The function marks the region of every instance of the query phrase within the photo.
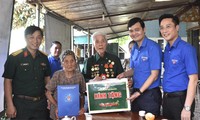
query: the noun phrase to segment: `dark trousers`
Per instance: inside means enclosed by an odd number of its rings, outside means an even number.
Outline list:
[[[160,108],[162,100],[160,88],[158,87],[148,90],[147,89],[144,93],[134,100],[131,104],[131,111],[133,112],[137,112],[141,110],[146,110],[144,111],[149,112],[157,116],[160,115]],[[137,89],[133,89],[133,94],[136,90],[137,92]]]
[[[50,118],[50,111],[51,110],[47,109],[47,120],[54,120]]]
[[[183,109],[186,97],[186,91],[181,91],[177,92],[169,93],[164,93],[163,98],[163,116],[168,119],[179,120],[181,120],[181,112]],[[195,101],[194,101],[191,107],[191,119],[194,115],[193,113],[194,111],[195,105]]]
[[[22,99],[20,98],[14,97],[13,100],[15,106],[17,111],[17,115],[16,118],[10,119],[13,120],[47,120],[47,102],[46,98],[44,98],[38,101],[34,101]]]

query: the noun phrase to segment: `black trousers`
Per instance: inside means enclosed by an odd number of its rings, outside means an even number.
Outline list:
[[[149,112],[157,116],[160,115],[160,109],[162,100],[160,88],[158,87],[148,90],[147,89],[144,93],[134,100],[131,104],[131,111],[133,112],[137,112],[141,110],[146,110],[144,111]],[[133,92],[137,91],[137,89],[133,89]]]
[[[181,91],[177,92],[169,93],[164,93],[163,98],[163,116],[168,119],[177,120],[181,120],[181,112],[183,109],[186,97],[186,91]],[[194,115],[193,113],[194,111],[195,105],[195,101],[193,101],[193,103],[191,107],[191,119]]]
[[[15,97],[14,96],[13,101],[17,111],[17,114],[16,118],[12,118],[11,120],[47,120],[47,100],[48,99],[44,98],[38,101],[34,101],[22,99]]]

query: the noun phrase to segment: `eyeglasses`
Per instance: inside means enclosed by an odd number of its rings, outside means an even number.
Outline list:
[[[170,29],[174,27],[173,25],[169,24],[170,25],[166,25],[166,27],[162,26],[160,27],[160,31],[164,30],[165,29],[169,30]]]

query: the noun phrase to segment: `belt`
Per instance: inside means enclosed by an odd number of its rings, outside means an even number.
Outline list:
[[[164,97],[177,97],[181,96],[186,95],[186,90],[182,91],[174,92],[164,92]]]
[[[148,91],[155,90],[160,90],[160,87],[156,87],[154,88],[148,89],[143,92],[144,93]],[[138,88],[133,88],[133,92],[138,91],[140,89]]]
[[[45,95],[34,97],[22,95],[13,95],[16,96],[18,98],[26,100],[34,101],[38,101],[46,97],[45,96]]]

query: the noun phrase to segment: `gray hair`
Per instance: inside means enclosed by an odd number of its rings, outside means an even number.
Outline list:
[[[93,32],[92,38],[93,42],[97,39],[95,37],[99,35],[102,35],[105,39],[107,42],[106,35],[106,34],[102,32],[98,31],[94,33]]]

